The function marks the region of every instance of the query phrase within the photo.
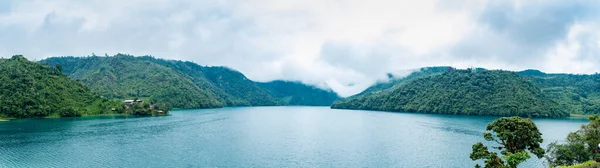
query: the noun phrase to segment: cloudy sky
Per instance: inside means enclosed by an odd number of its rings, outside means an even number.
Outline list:
[[[538,69],[548,72],[591,73],[600,72],[600,1],[572,0],[510,0],[486,1],[464,0],[368,0],[142,0],[0,0],[0,56],[9,57],[15,54],[22,54],[32,60],[39,60],[47,57],[67,55],[79,56],[124,53],[136,55],[152,55],[159,58],[188,60],[203,65],[223,65],[239,70],[253,80],[266,81],[275,79],[296,80],[320,86],[326,84],[344,96],[358,92],[384,77],[387,72],[404,73],[408,70],[426,66],[447,65],[459,67],[478,67],[513,70]]]

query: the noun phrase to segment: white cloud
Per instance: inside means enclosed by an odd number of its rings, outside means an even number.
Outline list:
[[[553,72],[559,73],[562,72],[583,73],[596,72],[600,72],[600,68],[598,65],[600,62],[599,54],[600,48],[600,34],[596,33],[600,28],[600,27],[592,23],[583,24],[577,23],[571,26],[566,39],[557,42],[554,48],[549,50],[546,54],[546,61],[544,65],[546,65],[545,69],[549,69]]]
[[[137,55],[152,55],[163,58],[188,60],[205,65],[223,65],[239,70],[254,80],[264,81],[276,79],[299,80],[316,85],[322,86],[326,83],[332,88],[345,96],[359,92],[390,72],[436,65],[448,65],[462,67],[478,66],[495,69],[519,69],[538,68],[546,71],[560,72],[590,73],[598,70],[598,39],[581,37],[598,37],[597,27],[590,24],[598,21],[597,2],[591,1],[566,2],[562,1],[448,1],[426,0],[419,1],[361,0],[208,0],[201,1],[189,0],[174,1],[162,0],[98,0],[78,1],[56,0],[8,1],[9,8],[0,8],[0,56],[22,54],[31,59],[40,59],[51,56],[127,53]],[[576,23],[581,23],[585,35],[576,33]]]

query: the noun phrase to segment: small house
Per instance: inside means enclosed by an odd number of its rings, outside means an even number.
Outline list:
[[[142,103],[144,101],[140,99],[136,100],[124,100],[124,104],[126,105],[130,105],[136,102]]]

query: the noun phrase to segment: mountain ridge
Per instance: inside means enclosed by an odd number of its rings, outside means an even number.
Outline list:
[[[94,90],[109,98],[116,98],[120,99],[136,97],[173,104],[174,108],[215,108],[227,106],[269,106],[290,105],[281,97],[276,97],[271,94],[280,94],[263,87],[262,82],[256,82],[249,79],[242,73],[227,67],[219,66],[202,66],[192,62],[186,61],[158,59],[150,56],[137,56],[118,54],[114,56],[62,57],[52,57],[39,61],[52,66],[59,65],[63,67],[65,74],[74,79],[81,81]],[[327,103],[314,102],[304,105],[324,105]],[[111,81],[103,84],[98,82],[104,80]],[[320,90],[309,90],[304,91],[319,92]],[[121,72],[126,70],[129,74]],[[315,96],[323,96],[316,93]],[[161,74],[160,77],[154,74]],[[120,94],[111,94],[116,92]]]
[[[335,109],[355,109],[389,111],[414,112],[444,114],[485,115],[508,116],[514,115],[530,117],[563,117],[569,115],[553,101],[549,99],[536,87],[513,72],[508,71],[475,69],[460,70],[449,67],[446,72],[436,73],[415,79],[396,82],[389,88],[374,92],[360,94],[336,101],[331,107]]]

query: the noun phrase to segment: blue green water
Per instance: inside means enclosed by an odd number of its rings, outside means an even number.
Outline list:
[[[0,122],[0,167],[472,167],[475,163],[468,159],[472,144],[483,139],[482,134],[487,123],[495,119],[494,117],[477,117],[342,110],[333,110],[326,107],[247,107],[245,108],[232,108],[176,111],[165,117],[94,117],[47,119],[30,119],[5,122]],[[585,119],[536,119],[535,121],[543,135],[546,144],[553,141],[563,140],[569,132],[574,131],[587,122]],[[544,167],[542,160],[532,159],[520,166],[524,167]]]

